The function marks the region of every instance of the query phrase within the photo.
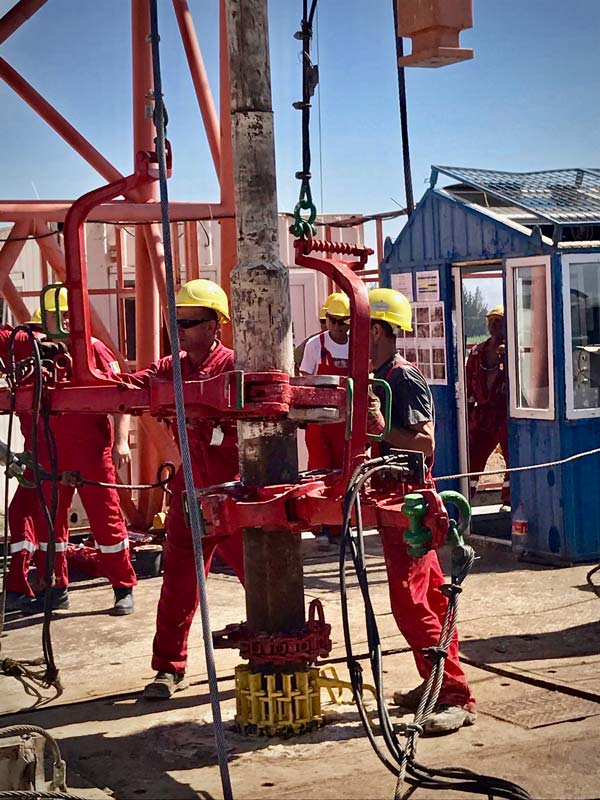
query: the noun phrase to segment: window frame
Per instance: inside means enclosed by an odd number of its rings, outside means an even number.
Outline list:
[[[561,255],[564,334],[565,384],[566,419],[584,419],[600,417],[600,406],[593,408],[575,408],[574,403],[573,368],[571,342],[572,330],[571,332],[572,323],[570,289],[570,268],[572,264],[589,263],[596,263],[600,266],[600,252],[594,253],[570,253]]]
[[[551,255],[540,255],[527,257],[505,259],[506,290],[507,306],[506,312],[507,324],[507,339],[509,366],[509,404],[510,416],[514,418],[524,418],[546,420],[554,420],[556,415],[555,404],[555,377],[553,337],[554,333],[553,322],[552,288],[551,273]],[[548,363],[549,385],[548,408],[522,408],[517,406],[518,364],[516,349],[515,310],[515,302],[514,281],[516,271],[522,267],[543,267],[545,271],[546,299],[546,312],[548,343]]]

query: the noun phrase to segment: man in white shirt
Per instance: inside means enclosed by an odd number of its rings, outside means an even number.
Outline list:
[[[350,306],[348,297],[342,293],[334,293],[328,297],[326,304],[326,320],[327,330],[310,338],[306,344],[299,372],[304,375],[346,375],[348,367]],[[345,431],[345,423],[308,425],[306,433],[306,442],[308,450],[308,469],[338,469],[342,466]]]

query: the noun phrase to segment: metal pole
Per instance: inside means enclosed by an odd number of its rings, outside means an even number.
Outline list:
[[[405,73],[404,67],[400,66],[400,60],[403,56],[403,42],[402,37],[398,35],[398,19],[397,4],[398,0],[392,0],[394,20],[394,28],[396,45],[397,67],[399,95],[400,115],[402,139],[403,165],[405,188],[405,196],[407,209],[409,217],[414,210],[414,201],[411,172],[407,108]]]
[[[26,238],[32,233],[33,227],[32,222],[24,222],[15,223],[5,240],[0,249],[0,292],[26,242]]]
[[[211,154],[217,175],[220,171],[220,128],[201,51],[192,17],[187,0],[172,0],[195,91],[205,128]]]
[[[0,43],[2,43],[7,39],[45,4],[48,0],[19,0],[0,20]]]
[[[154,150],[155,130],[152,115],[154,105],[151,92],[153,85],[151,47],[148,37],[150,30],[150,14],[147,0],[131,0],[132,38],[133,120],[133,157],[138,150]],[[159,298],[144,230],[139,227],[135,229],[136,301],[136,360],[138,368],[144,367],[160,358],[160,342],[159,337],[160,325]],[[138,458],[139,480],[143,483],[152,482],[157,465],[157,453],[155,445],[146,428],[140,428],[138,434]],[[148,523],[160,507],[161,497],[157,491],[141,493],[139,501],[140,511]],[[136,199],[142,202],[158,201],[158,182],[152,182],[139,187]]]
[[[275,370],[293,373],[293,355],[288,271],[279,259],[277,203],[268,39],[267,0],[227,0],[227,25],[231,94],[233,160],[238,238],[238,263],[231,275],[233,326],[237,368],[249,371]],[[299,538],[287,532],[247,529],[244,534],[244,553],[246,577],[246,603],[248,623],[252,630],[273,633],[299,631],[304,625],[303,577]],[[248,485],[265,485],[296,482],[298,477],[296,430],[292,423],[260,423],[245,421],[238,425],[241,478]]]
[[[225,0],[219,0],[219,54],[220,76],[219,95],[220,117],[220,172],[219,176],[221,204],[229,208],[234,208],[234,190],[231,111],[230,84]],[[235,215],[230,218],[219,221],[220,239],[220,284],[228,296],[231,297],[231,273],[237,263],[237,228]],[[233,347],[233,339],[231,325],[222,328],[222,341],[226,346]]]
[[[43,223],[64,221],[69,209],[74,201],[70,200],[10,200],[0,202],[0,221],[18,221],[35,219]],[[156,202],[141,203],[122,201],[115,201],[110,203],[103,204],[92,210],[87,218],[88,222],[98,221],[123,224],[138,222],[160,222],[160,204]],[[170,205],[170,217],[174,221],[223,219],[235,217],[233,206],[227,208],[221,203],[215,204],[173,201]]]

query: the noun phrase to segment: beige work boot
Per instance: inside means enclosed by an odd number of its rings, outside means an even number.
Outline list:
[[[423,731],[422,736],[432,736],[449,734],[458,731],[461,727],[473,725],[477,718],[476,712],[470,711],[466,708],[458,706],[448,706],[440,705],[422,724]]]
[[[418,686],[409,690],[401,690],[394,692],[393,699],[394,704],[411,711],[415,711],[417,710],[425,689],[426,683],[424,682]]]
[[[169,672],[159,671],[152,682],[146,685],[142,695],[144,699],[158,700],[171,698],[176,692],[181,691],[187,688],[188,684],[183,673],[178,674]]]

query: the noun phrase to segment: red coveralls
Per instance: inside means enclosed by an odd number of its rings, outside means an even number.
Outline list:
[[[69,413],[52,416],[50,424],[56,440],[58,458],[57,471],[80,470],[86,479],[112,483],[118,482],[112,458],[114,435],[112,421],[107,415]],[[114,587],[129,588],[136,584],[136,576],[130,561],[127,529],[121,511],[117,490],[91,486],[81,486],[78,491],[88,518],[99,556],[100,569]],[[27,580],[27,573],[32,553],[39,577],[45,575],[48,532],[46,520],[39,504],[36,490],[19,486],[9,509],[12,560],[7,580],[7,590],[31,596],[33,592]],[[68,514],[75,488],[60,484],[55,525],[56,554],[54,567],[55,587],[68,586],[68,572],[66,554],[68,539]],[[119,367],[114,355],[101,341],[93,338],[92,343],[96,369],[102,373],[113,376]],[[49,471],[50,464],[46,448],[43,425],[40,421],[38,433],[38,455],[41,466]],[[19,415],[26,449],[31,447],[31,415]],[[46,502],[50,505],[51,485],[45,481],[43,486]],[[7,342],[0,331],[0,347]]]
[[[306,444],[308,451],[308,470],[325,469],[341,469],[343,461],[343,450],[346,427],[345,423],[321,424],[312,424],[307,426],[305,437]],[[343,376],[347,375],[348,367],[348,360],[333,359],[332,355],[325,345],[325,333],[319,334],[321,348],[321,357],[316,375],[336,375]]]
[[[411,648],[419,674],[425,680],[429,677],[433,663],[423,654],[423,649],[438,645],[448,601],[439,588],[445,581],[437,553],[431,550],[421,558],[409,557],[400,528],[384,528],[380,531],[388,579],[391,608],[399,630]],[[420,383],[421,403],[416,403],[413,408],[417,421],[433,420],[433,405],[430,393],[424,378],[412,364],[397,355],[392,362],[388,362],[375,372],[375,377],[385,379],[392,387],[392,427],[407,427],[407,412],[403,407],[411,395],[407,394],[414,382]],[[459,706],[474,710],[475,702],[459,659],[458,635],[455,631],[445,660],[444,677],[438,701],[439,705]],[[390,450],[390,446],[383,443],[373,448],[375,457]],[[433,483],[429,465],[427,478],[432,487]],[[383,406],[385,397],[375,389]]]
[[[507,389],[505,365],[502,359],[496,369],[486,369],[483,364],[483,357],[486,349],[489,345],[490,338],[473,348],[467,360],[466,367],[467,396],[468,400],[469,471],[482,473],[489,457],[499,443],[506,464],[508,465],[508,429],[507,406]],[[510,504],[510,487],[508,475],[505,473],[501,497],[503,504]],[[471,497],[476,493],[479,478],[474,477],[470,479]]]
[[[185,672],[187,660],[187,642],[192,621],[199,602],[191,529],[187,525],[183,511],[184,476],[181,466],[170,485],[172,492],[166,523],[167,536],[164,552],[164,575],[157,612],[156,632],[153,643],[152,669],[179,674]],[[201,488],[237,479],[239,470],[236,425],[222,426],[225,435],[221,444],[211,444],[215,423],[200,420],[188,422],[188,431],[195,486]],[[241,532],[220,540],[204,541],[203,548],[205,575],[209,572],[212,558],[215,553],[232,568],[242,583],[244,582],[243,548]],[[182,374],[184,380],[198,380],[233,370],[234,352],[218,342],[200,368],[192,368],[186,355],[182,353]],[[169,356],[152,365],[149,369],[137,373],[132,377],[145,379],[152,375],[172,382],[172,357]]]

